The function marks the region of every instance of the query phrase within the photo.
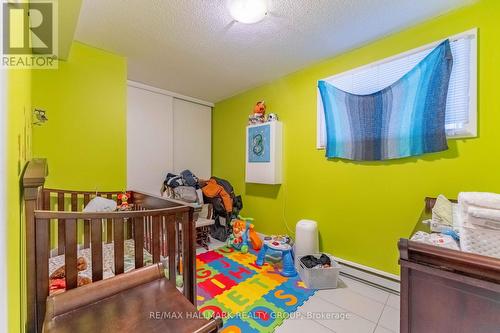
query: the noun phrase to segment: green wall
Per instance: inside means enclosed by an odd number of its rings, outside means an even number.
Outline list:
[[[8,71],[8,88],[7,141],[7,248],[8,284],[8,321],[9,332],[19,332],[21,328],[21,319],[24,315],[25,303],[21,301],[25,283],[24,278],[24,244],[24,206],[22,201],[20,184],[22,173],[27,162],[31,157],[31,93],[30,89],[31,79],[31,71],[14,69]]]
[[[49,176],[45,186],[55,188],[86,190],[125,190],[126,184],[126,95],[127,75],[126,58],[75,42],[72,47],[68,61],[60,61],[58,70],[34,70],[32,83],[33,107],[46,110],[49,121],[41,126],[33,126],[33,153],[35,157],[47,157],[49,165]]]
[[[8,202],[7,249],[9,320],[9,332],[24,332],[25,311],[24,250],[24,211],[21,188],[21,176],[27,161],[32,157],[48,157],[50,173],[46,186],[73,189],[95,189],[104,190],[125,188],[126,178],[126,59],[74,42],[68,61],[61,61],[58,70],[8,70],[7,159],[7,198]],[[32,126],[32,109],[35,107],[47,110],[49,122],[40,127]]]
[[[24,248],[24,206],[22,201],[21,178],[26,162],[33,157],[48,157],[50,173],[46,186],[70,189],[125,189],[126,179],[126,59],[79,43],[74,43],[68,61],[60,61],[58,70],[9,70],[7,85],[8,110],[7,119],[8,130],[7,137],[7,219],[7,266],[9,271],[8,280],[8,321],[9,332],[24,332],[25,311]],[[34,107],[47,110],[49,122],[40,127],[32,126],[32,111]]]
[[[318,221],[322,250],[342,258],[392,273],[398,274],[397,240],[410,234],[422,210],[424,197],[442,194],[455,198],[459,191],[500,191],[500,158],[498,154],[500,111],[497,82],[500,75],[500,23],[500,1],[486,0],[458,10],[338,56],[321,62],[277,80],[217,103],[213,115],[213,173],[217,176],[227,178],[243,196],[245,216],[254,216],[257,231],[268,234],[287,232],[285,218],[292,230],[298,220],[306,218]],[[450,141],[450,149],[446,152],[389,162],[354,162],[342,160],[327,161],[325,151],[316,149],[316,80],[385,58],[470,29],[479,27],[479,138],[475,139]],[[284,182],[281,186],[255,185],[244,183],[245,157],[245,128],[248,115],[257,100],[265,100],[269,111],[277,113],[284,124]]]
[[[24,206],[22,200],[22,193],[20,185],[21,179],[26,163],[31,157],[32,148],[31,109],[31,89],[32,71],[25,69],[7,69],[7,123],[6,162],[6,175],[7,203],[6,243],[7,257],[6,265],[8,270],[8,290],[2,291],[7,293],[8,301],[8,331],[13,333],[20,332],[23,328],[21,324],[25,317],[25,309],[26,305],[24,301],[25,279],[25,262],[24,257],[25,239]],[[25,3],[17,6],[27,6]],[[27,19],[24,24],[28,24]]]

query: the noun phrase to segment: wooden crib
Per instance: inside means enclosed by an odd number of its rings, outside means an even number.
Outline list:
[[[152,263],[159,263],[162,257],[168,262],[169,279],[175,284],[177,274],[182,263],[183,294],[192,304],[196,304],[195,257],[195,232],[192,208],[138,192],[131,192],[132,211],[96,213],[84,213],[80,211],[96,195],[115,200],[119,192],[91,192],[48,189],[44,188],[45,177],[48,173],[46,159],[36,159],[29,162],[23,178],[26,222],[27,324],[27,332],[41,332],[46,310],[46,301],[49,294],[49,257],[64,255],[66,290],[77,288],[77,258],[80,250],[85,249],[91,252],[92,282],[103,280],[103,245],[113,242],[114,248],[114,275],[124,274],[124,244],[128,239],[134,242],[135,270],[144,266],[144,249],[151,254]]]

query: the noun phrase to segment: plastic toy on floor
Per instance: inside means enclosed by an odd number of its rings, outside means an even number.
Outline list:
[[[238,219],[232,221],[231,225],[233,229],[233,233],[228,237],[227,245],[232,247],[244,253],[248,253],[248,248],[249,242],[253,249],[257,251],[261,249],[262,245],[262,241],[258,236],[254,229],[254,225],[250,222],[254,220],[251,218],[244,218],[238,215]]]
[[[286,235],[281,235],[277,236],[265,237],[264,242],[263,248],[259,253],[257,258],[256,265],[263,266],[265,261],[267,252],[269,251],[280,252],[283,264],[281,275],[287,277],[292,277],[297,275],[297,272],[294,266],[293,254],[293,250],[291,244],[291,239]]]

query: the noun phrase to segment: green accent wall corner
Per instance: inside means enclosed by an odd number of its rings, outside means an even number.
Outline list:
[[[74,41],[68,61],[60,61],[58,70],[33,70],[32,92],[33,106],[47,111],[48,122],[33,128],[33,157],[44,157],[48,159],[49,173],[46,186],[52,188],[87,190],[125,190],[126,184],[126,120],[127,66],[125,58]]]

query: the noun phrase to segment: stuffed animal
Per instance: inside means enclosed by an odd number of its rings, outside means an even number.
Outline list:
[[[131,207],[130,206],[128,202],[131,196],[130,192],[125,192],[127,193],[122,193],[118,194],[117,198],[119,202],[118,209],[119,210],[130,210]]]
[[[266,117],[268,118],[266,118],[268,122],[278,121],[278,117],[277,114],[273,113],[271,113]]]
[[[258,101],[254,107],[253,112],[249,117],[249,124],[253,124],[264,123],[266,119],[265,117],[266,107],[265,102],[263,101]]]
[[[260,101],[258,102],[257,102],[254,108],[254,115],[259,115],[260,117],[264,117],[265,115],[266,110],[266,106],[264,101]]]
[[[63,290],[66,289],[66,283],[65,279],[66,275],[65,264],[54,271],[49,277],[49,290],[52,292],[59,290]],[[85,257],[77,257],[77,270],[78,272],[86,270],[88,266]],[[91,283],[93,281],[89,277],[78,275],[77,278],[77,283],[78,287]]]
[[[228,237],[227,245],[232,247],[244,253],[248,253],[248,244],[251,243],[253,249],[257,251],[262,247],[262,242],[258,236],[254,229],[254,225],[249,222],[254,220],[250,218],[244,218],[238,215],[238,219],[232,221],[231,225],[233,229],[233,233]]]

